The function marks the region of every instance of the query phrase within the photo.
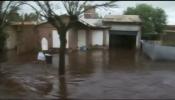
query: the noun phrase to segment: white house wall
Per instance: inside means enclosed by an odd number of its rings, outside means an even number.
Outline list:
[[[92,45],[98,45],[102,46],[103,44],[103,31],[101,30],[93,30],[92,33]]]
[[[83,46],[86,46],[86,34],[85,30],[79,30],[78,33],[78,46],[79,48]]]
[[[53,48],[60,48],[60,38],[58,33],[57,30],[53,30],[52,33],[52,44]],[[67,49],[69,46],[69,41],[68,43],[69,39],[69,30],[66,35],[67,42],[66,47]]]
[[[14,31],[11,27],[7,29],[8,37],[6,41],[6,45],[7,49],[14,49],[17,45],[17,40],[16,42],[17,38],[16,36],[15,29]]]
[[[53,30],[52,33],[52,42],[53,48],[60,48],[60,42],[59,35],[57,31],[58,30]]]

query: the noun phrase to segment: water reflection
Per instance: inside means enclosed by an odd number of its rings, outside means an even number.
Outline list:
[[[53,60],[53,64],[34,64],[30,62],[36,59],[36,55],[32,54],[23,56],[14,56],[14,53],[9,53],[8,57],[13,57],[8,59],[7,65],[3,65],[6,69],[6,71],[12,72],[11,76],[13,76],[21,81],[27,82],[31,89],[35,88],[38,91],[26,92],[22,92],[28,95],[37,97],[41,96],[44,98],[53,99],[51,98],[58,99],[78,98],[83,99],[97,99],[124,98],[146,97],[156,97],[156,95],[151,94],[156,92],[158,97],[162,95],[160,94],[169,95],[175,92],[174,88],[175,78],[174,79],[175,71],[175,62],[155,62],[148,59],[139,52],[134,51],[136,50],[116,49],[112,50],[89,50],[85,52],[78,51],[69,53],[66,56],[66,73],[65,77],[58,77],[57,73],[58,59],[58,54],[55,54]],[[6,87],[3,79],[1,73],[0,75],[2,80],[0,80],[0,94],[8,94],[1,88],[14,88],[7,85]],[[23,83],[17,85],[21,87]],[[19,64],[13,64],[17,62]],[[43,92],[37,92],[41,90]],[[15,96],[19,96],[17,93]],[[9,69],[6,67],[10,66]],[[5,82],[10,82],[9,80]],[[16,93],[15,91],[10,91]],[[161,91],[159,95],[158,94]]]
[[[142,60],[140,52],[136,52],[135,49],[128,49],[130,50],[122,49],[113,49],[111,50],[90,50],[86,52],[80,52],[82,51],[71,53],[68,56],[68,63],[67,70],[72,77],[74,76],[77,77],[83,77],[88,76],[99,73],[104,72],[104,73],[116,70],[134,71],[139,69],[143,67],[140,67]]]
[[[116,67],[120,67],[123,68],[128,67],[134,65],[134,59],[135,61],[134,56],[135,52],[134,51],[130,51],[126,52],[125,50],[119,50],[115,49],[117,50],[110,50],[109,53],[109,61],[111,62],[109,62],[112,66]]]
[[[69,60],[68,70],[71,75],[76,77],[79,76],[83,76],[81,77],[89,75],[94,72],[94,67],[95,69],[94,63],[94,59],[91,57],[93,57],[91,51],[87,51],[89,52],[77,52],[79,53],[75,52],[70,54],[69,55],[68,61]]]
[[[5,62],[11,64],[21,64],[30,63],[34,61],[36,61],[37,54],[33,52],[31,52],[23,54],[17,54],[17,51],[15,50],[11,50],[7,51],[1,54],[0,57],[0,62]]]
[[[0,63],[3,62],[5,62],[7,59],[7,54],[6,56],[7,52],[0,52]]]
[[[65,100],[63,99],[67,99],[68,94],[67,93],[67,87],[65,77],[59,77],[59,91],[60,99]]]

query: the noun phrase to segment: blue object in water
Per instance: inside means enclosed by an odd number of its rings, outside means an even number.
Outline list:
[[[80,51],[86,51],[88,49],[84,46],[82,46],[81,48],[80,46]]]

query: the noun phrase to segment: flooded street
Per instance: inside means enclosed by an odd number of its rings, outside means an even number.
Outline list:
[[[175,98],[174,91],[175,93],[175,62],[161,61],[152,61],[143,54],[141,52],[137,52],[133,50],[113,49],[115,50],[92,50],[85,52],[71,52],[66,55],[66,73],[65,77],[58,77],[58,60],[59,62],[58,54],[53,55],[53,64],[40,64],[36,62],[36,54],[29,54],[18,56],[13,52],[9,52],[6,61],[0,63],[1,71],[0,76],[0,99],[12,98],[35,99],[55,99],[59,98],[86,99],[168,99]]]

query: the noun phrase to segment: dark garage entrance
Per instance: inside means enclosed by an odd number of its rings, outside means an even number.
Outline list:
[[[112,30],[108,33],[110,33],[109,41],[110,39],[109,44],[110,48],[132,48],[130,49],[135,48],[136,43],[136,39],[137,31],[120,31]]]

